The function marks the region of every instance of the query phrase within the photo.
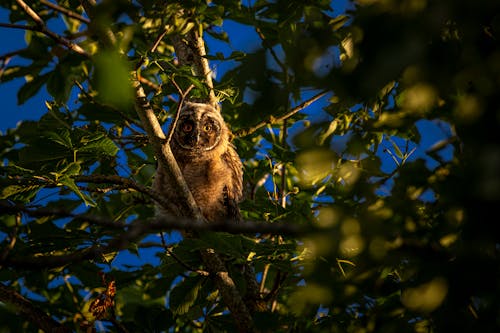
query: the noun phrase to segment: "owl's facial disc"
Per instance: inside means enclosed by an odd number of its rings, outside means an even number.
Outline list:
[[[209,151],[215,148],[219,144],[221,137],[221,127],[218,120],[209,115],[205,114],[199,119],[194,119],[189,116],[181,117],[179,120],[174,137],[178,145],[184,149],[192,151]]]

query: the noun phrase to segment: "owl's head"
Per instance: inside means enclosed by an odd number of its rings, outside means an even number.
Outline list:
[[[208,104],[189,102],[185,102],[180,112],[179,118],[175,128],[173,138],[174,144],[178,146],[177,148],[183,150],[183,153],[195,157],[201,157],[206,155],[211,152],[216,153],[220,150],[226,149],[228,138],[228,129],[220,113],[215,108]]]

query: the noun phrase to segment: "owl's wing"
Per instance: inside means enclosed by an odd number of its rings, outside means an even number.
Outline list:
[[[241,201],[243,196],[243,166],[241,161],[233,145],[229,144],[228,148],[224,154],[222,155],[222,159],[231,170],[231,179],[232,183],[228,187],[228,194],[231,198],[237,202]]]
[[[238,202],[234,199],[230,197],[227,186],[224,186],[223,191],[223,204],[225,208],[225,213],[224,211],[225,216],[224,218],[228,220],[226,221],[231,221],[240,222],[242,219],[238,204]]]

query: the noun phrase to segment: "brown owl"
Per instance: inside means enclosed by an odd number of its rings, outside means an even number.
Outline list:
[[[240,220],[238,203],[242,198],[242,163],[234,147],[229,141],[229,131],[219,111],[209,104],[190,102],[185,102],[182,108],[170,143],[171,149],[182,172],[186,182],[192,194],[204,217],[209,221]],[[160,193],[175,206],[177,201],[176,194],[172,188],[161,166],[159,166],[153,184],[153,188]],[[159,209],[158,213],[179,216],[178,211],[167,212],[163,209]]]

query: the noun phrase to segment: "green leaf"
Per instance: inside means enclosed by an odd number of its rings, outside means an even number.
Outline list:
[[[69,97],[72,85],[70,79],[71,81],[71,76],[67,72],[65,73],[62,71],[61,66],[57,66],[55,70],[52,72],[47,81],[47,90],[49,94],[53,96],[56,101],[61,102],[66,102]]]
[[[123,116],[115,109],[109,106],[99,104],[95,103],[84,103],[77,111],[82,115],[88,120],[96,120],[111,123],[119,123],[123,121]]]
[[[246,58],[247,54],[245,52],[239,51],[233,51],[228,58],[225,59],[228,60],[233,60],[240,61]]]
[[[66,158],[72,155],[71,154],[70,151],[63,147],[45,142],[38,142],[38,143],[22,148],[19,152],[19,159],[22,165],[26,163],[38,162],[49,161],[53,160]]]
[[[80,190],[73,179],[68,176],[65,176],[58,180],[60,184],[66,186],[76,194],[84,201],[85,205],[95,207],[96,205],[95,201],[87,195],[80,191]]]
[[[331,20],[330,20],[329,24],[332,29],[333,30],[335,31],[340,29],[341,28],[346,24],[349,19],[349,17],[345,15],[340,15],[335,18]]]
[[[100,155],[111,156],[115,156],[119,150],[119,149],[113,141],[104,135],[100,135],[100,136],[92,140],[82,140],[83,145],[79,149],[78,147],[79,152],[84,153]]]
[[[45,131],[44,136],[52,141],[57,143],[69,149],[72,149],[73,147],[72,141],[70,137],[70,132],[66,129],[62,129],[55,132],[46,132]]]
[[[69,177],[72,176],[79,175],[81,170],[81,168],[80,163],[74,162],[72,162],[62,170],[61,169],[60,173]]]
[[[203,278],[200,276],[186,278],[172,289],[169,301],[171,310],[175,314],[180,315],[185,314],[189,311],[190,307],[194,304],[197,298],[202,285]]]
[[[133,102],[134,95],[129,77],[130,67],[124,58],[117,52],[109,51],[97,53],[95,60],[95,76],[94,78],[99,99],[105,103],[110,104],[119,108],[127,108],[131,106]]]
[[[0,199],[6,199],[11,198],[18,195],[19,194],[23,194],[24,197],[29,198],[27,197],[32,197],[38,190],[42,188],[41,186],[35,185],[12,185],[5,187],[0,193]]]
[[[27,100],[35,95],[47,81],[50,77],[50,73],[35,76],[32,80],[26,82],[19,90],[17,96],[19,106],[20,105],[24,104]]]
[[[238,258],[244,255],[245,251],[242,244],[242,236],[221,232],[206,232],[201,235],[200,239],[208,244],[208,247],[215,248],[216,252],[231,256]]]
[[[27,67],[19,66],[12,66],[5,69],[2,74],[1,79],[2,82],[7,82],[14,79],[31,74],[38,71],[34,71],[33,66],[25,66]]]
[[[403,154],[396,142],[389,136],[387,136],[387,140],[391,143],[397,156],[401,159],[403,159]]]

